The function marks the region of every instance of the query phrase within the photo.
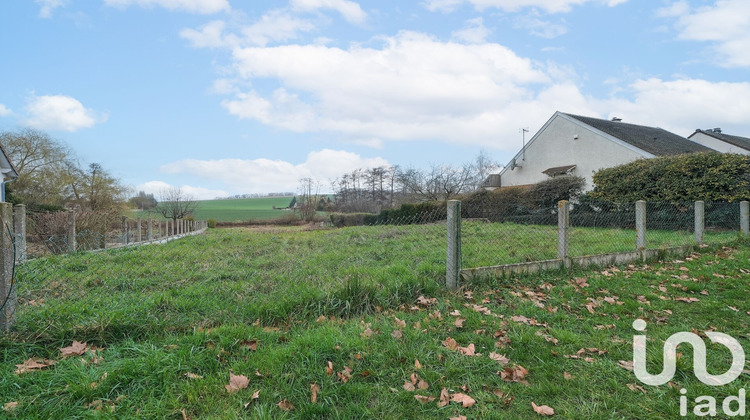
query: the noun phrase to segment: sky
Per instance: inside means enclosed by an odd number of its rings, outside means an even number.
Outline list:
[[[98,162],[131,188],[157,194],[169,186],[179,187],[197,199],[296,190],[302,177],[316,178],[323,184],[353,169],[389,165],[418,168],[442,164],[460,165],[474,159],[482,150],[499,164],[507,163],[522,146],[522,128],[531,136],[557,111],[660,127],[686,137],[698,129],[719,127],[727,134],[750,136],[750,0],[423,0],[419,1],[289,0],[5,0],[0,8],[0,131],[15,131],[28,127],[41,130],[74,149],[82,163]]]

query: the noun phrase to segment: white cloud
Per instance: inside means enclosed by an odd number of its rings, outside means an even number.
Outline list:
[[[295,17],[287,11],[281,10],[272,10],[262,16],[260,20],[250,25],[231,25],[231,29],[227,22],[218,20],[210,22],[197,29],[187,28],[180,31],[180,36],[190,42],[193,47],[200,48],[215,48],[226,47],[231,48],[245,46],[265,46],[269,43],[274,42],[290,41],[297,38],[301,32],[309,32],[316,29],[314,24],[306,20]]]
[[[368,168],[389,165],[386,160],[378,157],[374,158],[364,158],[357,154],[340,150],[322,149],[324,150],[310,152],[304,162],[296,164],[281,160],[259,159],[246,160],[236,159],[202,160],[192,159],[182,160],[164,166],[160,169],[167,174],[190,174],[210,180],[221,181],[234,193],[296,191],[300,179],[306,177],[318,178],[326,187],[328,180],[338,177],[357,168]]]
[[[191,197],[195,200],[208,200],[221,197],[226,197],[230,195],[228,192],[221,190],[214,190],[201,187],[196,187],[188,185],[176,186],[171,185],[163,181],[150,181],[135,187],[135,191],[143,191],[147,194],[153,194],[158,199],[163,192],[175,187],[180,188],[184,194]]]
[[[66,0],[35,0],[36,3],[41,5],[40,11],[39,13],[39,17],[44,18],[52,18],[52,13],[56,8],[64,6]]]
[[[520,16],[515,20],[514,27],[518,29],[522,29],[528,31],[530,34],[544,38],[551,39],[562,35],[567,32],[567,28],[563,20],[563,23],[554,23],[540,19],[539,12],[533,12],[528,15]]]
[[[1,104],[0,105],[0,117],[12,115],[12,110],[6,107],[5,105]]]
[[[348,21],[352,23],[362,23],[367,19],[367,14],[363,11],[358,3],[347,0],[291,0],[291,5],[293,9],[303,11],[315,11],[321,9],[331,9],[338,12]]]
[[[750,3],[746,0],[718,0],[713,5],[702,7],[692,10],[683,2],[677,2],[668,7],[659,11],[657,15],[678,18],[677,25],[680,39],[706,42],[710,42],[718,57],[718,64],[727,67],[750,67],[750,30]]]
[[[53,95],[49,96],[35,96],[30,99],[25,109],[28,115],[24,123],[31,127],[41,129],[69,131],[72,132],[83,128],[87,128],[91,127],[97,123],[106,121],[107,117],[83,106],[83,104],[74,98],[62,95]]]
[[[484,26],[482,17],[471,19],[466,22],[466,28],[452,32],[451,36],[454,39],[468,43],[484,43],[490,34],[490,30]]]
[[[356,46],[345,49],[316,45],[287,45],[270,48],[236,48],[233,54],[237,77],[250,82],[257,78],[277,80],[281,86],[272,91],[245,90],[224,101],[223,106],[232,114],[245,119],[253,119],[269,125],[297,132],[331,132],[344,135],[354,141],[371,138],[390,140],[441,139],[449,141],[503,147],[502,135],[517,132],[518,120],[534,119],[519,111],[532,102],[541,111],[530,114],[535,116],[550,114],[555,109],[539,101],[543,94],[551,94],[555,79],[560,72],[557,68],[539,64],[518,56],[506,47],[496,44],[464,44],[439,41],[422,34],[403,32],[394,37],[384,38],[382,48],[367,48]]]
[[[425,0],[424,5],[431,11],[451,12],[463,4],[469,4],[478,10],[484,10],[490,8],[494,8],[503,10],[513,12],[526,8],[536,8],[544,10],[551,13],[569,12],[573,6],[580,5],[590,2],[601,3],[613,7],[628,1],[626,0]]]
[[[211,14],[230,10],[230,6],[227,0],[104,0],[106,5],[121,8],[125,8],[133,5],[143,7],[161,7],[171,11],[183,11],[191,13],[204,14]]]
[[[727,82],[714,82],[698,79],[686,79],[666,81],[655,78],[637,81],[626,88],[623,92],[630,95],[632,99],[615,98],[602,101],[595,106],[606,113],[608,117],[617,116],[628,122],[645,125],[658,126],[683,136],[688,136],[697,128],[721,127],[738,129],[737,135],[747,136],[750,129],[747,118],[750,113],[750,82],[733,83]]]

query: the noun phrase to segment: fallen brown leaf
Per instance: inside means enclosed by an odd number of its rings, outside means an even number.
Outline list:
[[[26,360],[23,364],[16,364],[17,369],[15,370],[15,374],[20,374],[31,371],[44,369],[53,365],[57,362],[53,360],[37,358],[31,358]]]
[[[543,416],[550,416],[554,415],[554,410],[550,407],[545,405],[539,406],[537,406],[533,401],[531,404],[534,411],[539,414]]]
[[[318,384],[314,383],[313,382],[310,386],[311,396],[311,402],[316,404],[317,400],[318,392],[322,391],[321,390],[321,388]]]
[[[448,404],[449,404],[451,397],[447,389],[446,388],[442,388],[437,406],[439,407],[443,407]]]
[[[250,340],[242,340],[240,343],[240,347],[247,350],[256,351],[257,349],[257,339],[254,339]]]
[[[435,397],[431,396],[415,395],[414,398],[418,401],[424,404],[425,403],[435,400]]]
[[[476,402],[474,399],[467,395],[462,393],[455,393],[451,395],[451,402],[455,402],[461,404],[465,408],[472,407]]]
[[[9,402],[4,404],[3,406],[3,410],[6,411],[11,411],[15,410],[18,406],[19,403],[16,401],[12,401],[14,402]]]
[[[287,400],[286,399],[281,401],[276,405],[284,411],[290,411],[295,409],[294,405]]]
[[[226,390],[230,393],[233,393],[243,389],[247,388],[249,384],[249,378],[243,375],[235,375],[230,371],[230,381],[228,385],[225,385]]]
[[[87,349],[87,342],[82,343],[74,340],[72,346],[65,347],[60,349],[61,353],[61,357],[65,358],[73,356],[79,356],[83,354]]]

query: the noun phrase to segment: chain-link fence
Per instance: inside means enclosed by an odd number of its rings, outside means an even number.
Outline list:
[[[664,249],[709,243],[725,243],[736,239],[740,228],[740,203],[700,202],[700,211],[695,202],[668,203],[664,202],[619,203],[591,200],[574,203],[566,203],[568,213],[561,219],[561,204],[553,206],[530,203],[500,203],[487,199],[480,201],[462,202],[461,247],[463,268],[487,267],[557,259],[631,252],[640,249]],[[696,224],[696,214],[703,215]],[[696,225],[700,228],[699,238],[696,234]],[[643,222],[642,227],[637,223],[640,216]]]

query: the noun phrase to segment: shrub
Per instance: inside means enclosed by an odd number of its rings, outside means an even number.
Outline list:
[[[562,200],[574,200],[582,194],[586,183],[585,178],[578,176],[560,176],[540,182],[532,186],[528,191],[528,200],[536,204],[541,207],[547,207],[555,205]]]
[[[338,227],[359,226],[364,225],[365,217],[373,215],[369,213],[335,213],[329,215],[331,223],[334,227]]]
[[[708,201],[741,201],[750,199],[750,156],[713,152],[660,157],[652,159],[643,159],[615,167],[600,170],[593,175],[595,189],[589,194],[594,198],[611,201],[632,202],[639,200],[676,202],[701,200]]]
[[[217,222],[217,220],[212,218],[207,220],[207,224],[208,228],[216,228]]]

